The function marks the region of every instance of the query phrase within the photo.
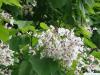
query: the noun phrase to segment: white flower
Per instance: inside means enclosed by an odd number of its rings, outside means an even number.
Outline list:
[[[53,30],[55,30],[54,26],[50,25],[50,28]]]
[[[14,24],[14,20],[13,17],[11,17],[10,22],[11,26],[12,25]]]
[[[92,62],[95,60],[94,56],[91,55],[87,58]]]
[[[78,70],[78,71],[80,71],[80,73],[83,73],[83,72],[86,73],[86,72],[88,73],[90,72],[93,73],[96,72],[96,71],[99,72],[100,71],[100,60],[99,60],[96,58],[94,56],[90,55],[87,54],[87,51],[90,51],[90,49],[86,47],[86,50],[85,50],[86,52],[83,52],[78,60],[78,63],[76,67],[76,71]],[[89,49],[89,50],[88,49]],[[87,51],[86,51],[87,50]],[[85,69],[85,70],[84,69]],[[81,74],[80,75],[81,75]]]
[[[13,51],[8,48],[10,47],[2,43],[0,43],[0,65],[5,65],[6,66],[13,65],[14,61],[13,57],[14,55],[13,56],[14,51]]]
[[[66,33],[66,30],[63,28],[58,28],[58,33],[61,37],[62,36]]]
[[[77,59],[78,54],[83,51],[83,44],[84,46],[83,42],[80,37],[76,37],[74,34],[74,32],[72,29],[71,31],[67,29],[63,28],[61,28],[55,29],[52,25],[51,28],[46,31],[41,33],[42,34],[37,35],[37,36],[39,39],[38,43],[38,47],[39,47],[43,46],[44,48],[42,52],[41,53],[41,57],[46,57],[53,58],[55,60],[64,60],[62,61],[66,62],[67,67],[68,66],[71,66],[72,65],[72,61]]]
[[[11,17],[12,16],[8,13],[4,11],[1,13],[1,16],[5,19],[10,19]]]
[[[35,7],[37,6],[37,2],[38,1],[34,0],[33,1],[32,5]]]
[[[30,54],[35,55],[36,53],[36,52],[30,45],[29,47],[29,53],[32,53]]]
[[[0,69],[0,75],[11,75],[12,70],[10,70],[6,68],[7,69]]]

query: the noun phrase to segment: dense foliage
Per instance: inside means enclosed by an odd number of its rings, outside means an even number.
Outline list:
[[[0,75],[82,75],[87,72],[90,73],[88,72],[100,73],[100,20],[100,0],[0,0]]]

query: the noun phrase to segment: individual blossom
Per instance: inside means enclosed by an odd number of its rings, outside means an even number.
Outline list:
[[[64,36],[64,35],[66,32],[65,28],[58,28],[58,33],[60,36]]]
[[[41,54],[41,57],[46,57],[53,58],[55,60],[61,60],[65,62],[66,65],[67,63],[67,66],[71,66],[74,59],[75,60],[76,60],[79,53],[81,53],[83,50],[84,45],[82,39],[79,37],[75,36],[73,28],[72,30],[71,30],[63,28],[55,28],[52,26],[51,25],[50,29],[46,30],[48,31],[44,31],[40,34],[36,36],[39,38],[38,45],[37,47],[43,47],[44,49],[42,50],[40,54]]]
[[[33,4],[32,2],[33,7],[36,7],[37,5],[37,1],[35,0],[33,0]]]
[[[10,20],[9,18],[9,23],[6,23],[5,26],[6,29],[12,29],[12,28],[14,24],[14,20],[12,16]]]
[[[29,53],[33,55],[37,54],[36,53],[36,52],[30,45],[29,48]]]
[[[11,29],[12,27],[13,26],[9,23],[6,23],[5,26],[6,29]]]

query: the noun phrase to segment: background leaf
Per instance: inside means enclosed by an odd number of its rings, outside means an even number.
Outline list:
[[[58,71],[59,73],[59,68],[57,62],[52,60],[53,59],[46,58],[40,59],[39,56],[34,56],[29,59],[31,60],[29,60],[32,65],[32,67],[37,74],[40,75],[55,75]],[[59,74],[58,73],[58,75],[59,75]]]
[[[32,68],[31,64],[27,61],[23,61],[20,66],[18,75],[35,75],[31,73],[32,69]]]
[[[49,0],[52,4],[54,8],[59,8],[63,7],[66,3],[68,1],[64,0]]]
[[[24,47],[25,45],[30,44],[30,37],[25,35],[21,35],[23,36],[13,36],[9,41],[9,46],[11,50],[18,51],[20,50],[20,47]]]

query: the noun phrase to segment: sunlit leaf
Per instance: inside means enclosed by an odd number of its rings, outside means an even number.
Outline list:
[[[98,48],[96,46],[90,39],[84,38],[84,41],[85,45],[86,45],[92,48]]]
[[[35,30],[35,27],[33,26],[26,26],[22,28],[21,27],[22,32],[33,31]]]
[[[50,27],[46,26],[48,25],[42,22],[41,24],[40,22],[40,27],[44,29],[48,29]]]
[[[10,0],[6,1],[8,0],[3,0],[3,3],[13,5],[17,5],[15,6],[21,7],[20,2],[19,4],[19,0]]]
[[[35,46],[38,42],[38,38],[34,38],[36,37],[32,38],[32,46]]]
[[[92,55],[100,60],[100,52],[93,51],[92,54]]]
[[[5,43],[9,38],[9,34],[8,30],[4,28],[4,27],[0,25],[0,40],[4,41]]]

